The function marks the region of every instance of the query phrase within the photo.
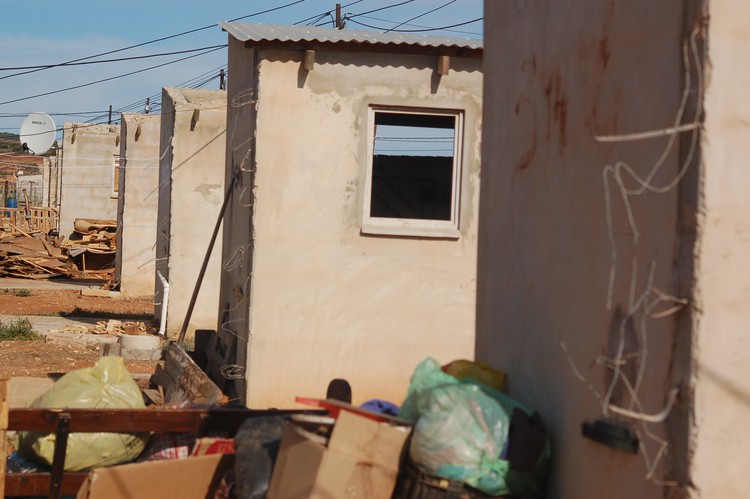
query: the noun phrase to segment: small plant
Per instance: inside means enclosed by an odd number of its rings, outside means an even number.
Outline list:
[[[0,323],[0,341],[33,341],[42,338],[33,329],[29,320],[25,318],[19,318],[4,324],[1,320]]]
[[[17,289],[15,290],[14,291],[14,295],[18,297],[27,297],[32,296],[32,294],[31,290],[27,289]]]

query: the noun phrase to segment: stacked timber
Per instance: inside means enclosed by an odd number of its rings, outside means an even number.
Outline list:
[[[35,236],[25,235],[14,236],[10,235],[0,238],[0,277],[20,277],[36,279],[44,279],[59,276],[68,275],[72,269],[73,265],[57,244],[59,240],[48,240],[48,236],[40,235]]]
[[[64,328],[50,331],[52,333],[68,333],[106,335],[114,335],[118,336],[125,335],[152,335],[157,333],[157,329],[148,323],[141,321],[123,321],[112,319],[107,321],[99,321],[95,324],[78,324],[68,325]]]
[[[76,269],[71,271],[70,276],[77,279],[89,279],[111,281],[114,276],[116,245],[116,221],[112,220],[86,219],[75,219],[74,224],[74,237],[63,242],[62,247],[76,265]]]

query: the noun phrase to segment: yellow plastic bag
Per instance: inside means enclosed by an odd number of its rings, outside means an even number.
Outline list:
[[[35,400],[29,407],[36,408],[140,409],[145,407],[140,390],[127,370],[121,357],[110,356],[101,358],[93,367],[73,371],[60,378],[50,389]],[[111,433],[71,433],[68,438],[65,465],[65,471],[79,471],[96,467],[113,465],[132,460],[140,454],[146,443],[147,435]],[[24,432],[20,434],[18,452],[25,458],[51,465],[53,459],[56,435]]]
[[[451,375],[458,379],[469,378],[484,384],[497,391],[501,392],[505,392],[506,378],[506,373],[500,370],[493,369],[489,364],[481,361],[473,361],[461,359],[462,360],[456,360],[442,367],[443,372]]]

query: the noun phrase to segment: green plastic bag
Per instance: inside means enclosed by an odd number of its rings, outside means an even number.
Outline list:
[[[502,457],[507,449],[510,416],[516,408],[530,415],[530,411],[509,397],[469,378],[460,380],[443,372],[439,363],[435,359],[429,358],[418,365],[412,377],[408,394],[399,411],[399,417],[415,425],[409,450],[410,458],[429,473],[442,477],[463,482],[490,495],[497,496],[512,494],[522,497],[544,498],[551,451],[549,441],[545,442],[544,449],[537,463],[530,472],[521,473],[510,470],[510,463]]]
[[[145,407],[140,390],[127,370],[121,357],[109,356],[100,359],[93,367],[76,370],[68,373],[61,378],[46,392],[30,404],[31,408],[77,408],[100,409],[141,409]],[[70,433],[68,440],[64,470],[69,471],[80,471],[102,466],[109,466],[133,460],[142,452],[148,437],[144,434],[96,433]],[[56,434],[44,434],[29,432],[24,432],[19,435],[19,445],[18,452],[25,458],[51,465],[53,459]]]

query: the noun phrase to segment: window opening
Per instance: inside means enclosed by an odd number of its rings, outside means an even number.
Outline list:
[[[121,166],[120,161],[120,155],[116,153],[113,157],[113,196],[115,196],[119,193],[120,171]]]
[[[365,225],[372,224],[383,226],[451,228],[458,229],[459,156],[460,133],[462,117],[461,113],[373,109],[371,114],[372,136],[371,163],[369,172]]]

